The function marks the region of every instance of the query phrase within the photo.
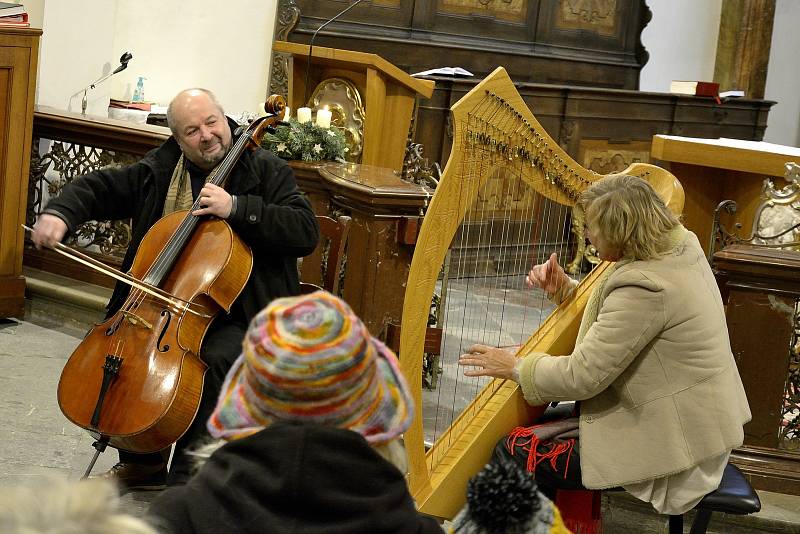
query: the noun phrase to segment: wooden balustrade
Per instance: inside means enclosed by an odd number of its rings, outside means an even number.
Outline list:
[[[375,335],[384,335],[388,323],[399,323],[407,276],[420,217],[433,191],[401,180],[397,172],[385,168],[355,164],[289,162],[294,169],[299,187],[308,197],[317,215],[350,215],[352,219],[342,290],[343,296]],[[92,117],[40,107],[35,113],[33,126],[34,148],[32,155],[27,219],[32,223],[44,206],[48,194],[57,194],[58,186],[72,178],[106,164],[123,164],[134,161],[167,139],[170,131],[160,126],[140,125],[112,119]],[[114,281],[50,251],[36,251],[29,242],[24,257],[25,265],[100,285],[111,286]],[[120,266],[121,251],[108,253],[101,248],[110,242],[124,242],[125,223],[102,222],[85,231],[91,253],[109,265]],[[305,261],[320,262],[320,257],[310,257]]]

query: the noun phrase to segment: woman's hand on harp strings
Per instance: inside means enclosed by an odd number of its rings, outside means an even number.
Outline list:
[[[476,344],[472,346],[468,349],[469,352],[460,356],[458,364],[460,365],[476,367],[475,369],[463,371],[465,376],[488,376],[496,378],[517,380],[515,369],[517,362],[516,356],[511,352],[505,349]]]
[[[537,287],[541,288],[550,296],[554,295],[569,279],[563,268],[559,265],[556,253],[552,253],[549,258],[545,263],[536,265],[531,269],[526,277],[526,284],[531,288]]]
[[[49,248],[54,248],[56,244],[61,242],[65,235],[68,229],[67,224],[60,218],[51,214],[43,213],[38,219],[33,228],[31,238],[36,248],[40,250],[43,246]]]

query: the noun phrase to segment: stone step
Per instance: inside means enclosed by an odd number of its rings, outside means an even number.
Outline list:
[[[111,295],[111,289],[79,281],[41,270],[25,267],[24,274],[26,281],[26,320],[61,331],[76,332],[84,332],[94,324],[102,321],[105,315],[105,307]]]

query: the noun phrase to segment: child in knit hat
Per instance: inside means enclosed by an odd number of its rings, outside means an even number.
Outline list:
[[[414,417],[412,400],[394,354],[370,333],[343,300],[322,291],[299,297],[277,299],[253,319],[243,342],[243,351],[227,375],[216,408],[207,425],[211,435],[223,441],[211,446],[212,453],[187,485],[168,489],[151,504],[150,515],[168,532],[291,532],[348,533],[407,532],[412,533],[443,532],[436,521],[417,513],[404,481],[406,457],[400,438]]]
[[[495,457],[483,470],[470,480],[467,489],[467,502],[453,520],[448,531],[449,534],[569,534],[555,505],[539,491],[533,478],[513,461]]]

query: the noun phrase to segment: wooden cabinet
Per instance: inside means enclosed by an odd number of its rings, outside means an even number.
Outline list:
[[[28,192],[28,175],[29,169],[39,41],[41,30],[33,29],[0,28],[0,317],[21,317],[24,311],[24,298],[25,282],[22,272],[24,233],[21,224],[25,223]]]
[[[800,496],[800,440],[798,433],[800,422],[796,415],[800,400],[798,393],[800,384],[800,346],[798,342],[798,303],[800,299],[800,252],[768,249],[739,245],[734,245],[714,254],[714,263],[726,307],[726,314],[732,349],[746,393],[753,419],[744,426],[744,444],[733,452],[732,460],[748,477],[754,488]]]

